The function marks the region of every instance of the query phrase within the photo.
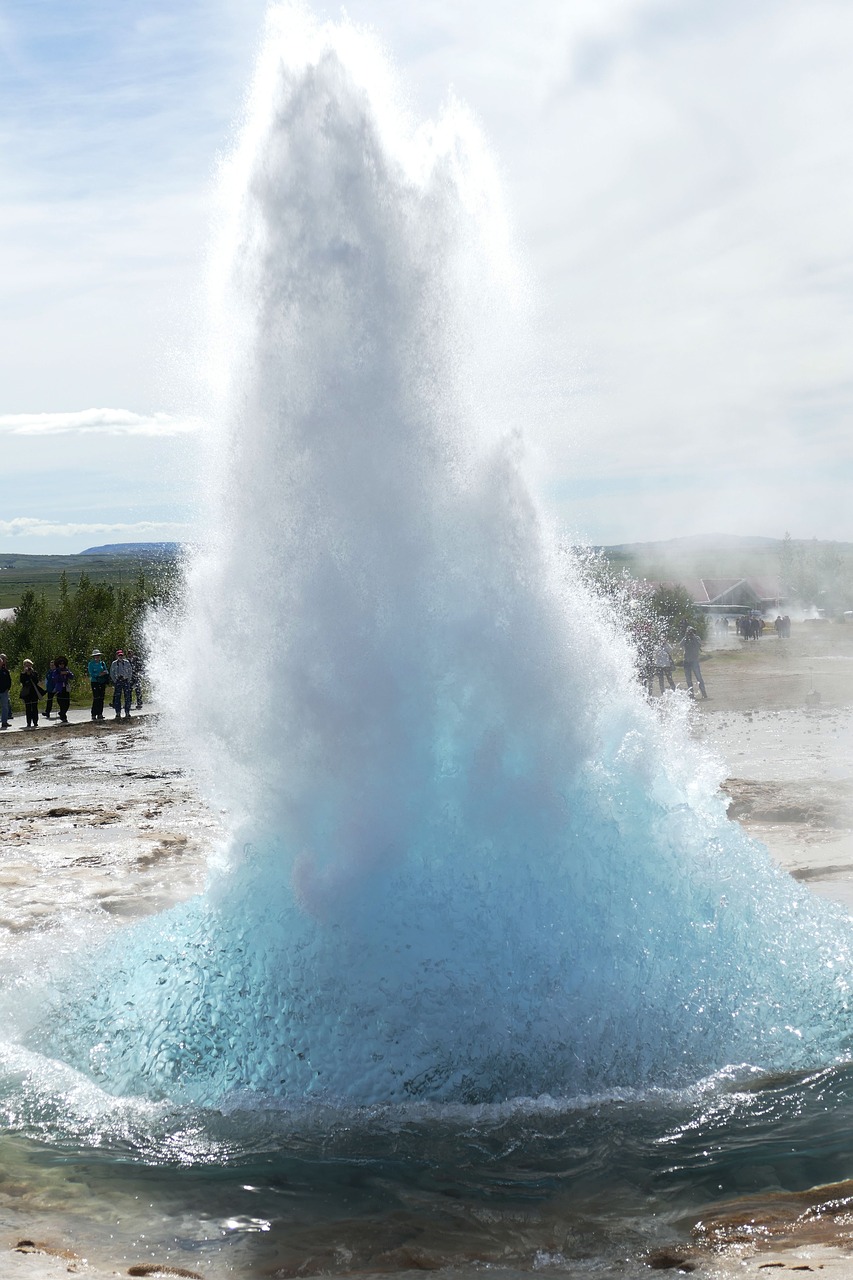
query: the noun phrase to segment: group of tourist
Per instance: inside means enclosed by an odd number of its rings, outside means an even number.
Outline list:
[[[753,610],[735,616],[735,627],[737,635],[744,639],[751,640],[758,640],[762,635],[765,628],[765,621],[758,610]],[[791,620],[789,616],[777,616],[773,625],[777,635],[782,638],[791,636]],[[712,626],[715,632],[724,635],[728,634],[730,627],[729,617],[725,615],[719,615],[713,618]]]
[[[673,676],[673,669],[676,664],[674,649],[662,634],[643,673],[644,679],[649,695],[653,694],[653,683],[656,675],[661,695],[668,688],[674,691],[676,687]],[[694,680],[703,700],[708,698],[699,661],[701,641],[697,631],[691,627],[687,627],[680,642],[683,653],[683,665],[688,688],[688,693],[691,698],[695,698]]]
[[[106,690],[112,685],[113,691],[112,704],[116,720],[123,718],[129,719],[132,697],[136,698],[136,711],[143,706],[143,663],[137,655],[118,649],[111,665],[107,665],[100,650],[95,648],[87,665],[87,672],[92,694],[91,721],[103,721]],[[74,673],[70,671],[65,655],[59,655],[50,661],[43,683],[31,659],[24,658],[19,678],[21,699],[24,706],[27,729],[36,729],[39,723],[39,701],[46,697],[44,716],[50,720],[55,700],[59,720],[67,724]],[[10,699],[12,676],[6,655],[0,653],[0,728],[7,729],[12,718]]]
[[[656,676],[661,695],[667,689],[676,690],[673,672],[676,660],[672,647],[663,635],[655,644],[648,626],[635,632],[640,656],[639,672],[641,680],[651,696]],[[708,698],[699,661],[701,641],[696,630],[682,622],[683,634],[680,642],[683,652],[683,664],[689,696],[695,698],[697,689],[702,698]],[[755,610],[737,616],[735,622],[737,634],[743,639],[756,640],[763,634],[765,623],[759,612]],[[779,639],[791,637],[791,617],[779,615],[772,624]],[[729,619],[723,615],[713,620],[714,631],[725,634],[729,629]]]
[[[741,638],[749,640],[758,640],[764,632],[764,621],[760,613],[756,610],[752,610],[746,614],[738,615],[736,619],[736,632]]]

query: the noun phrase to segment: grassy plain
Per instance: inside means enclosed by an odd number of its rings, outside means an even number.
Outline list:
[[[130,587],[142,570],[149,577],[156,573],[160,561],[154,560],[149,556],[136,556],[127,554],[23,555],[12,553],[0,553],[0,609],[16,608],[25,590],[33,590],[39,597],[43,594],[47,603],[54,606],[59,601],[61,576],[64,572],[72,589],[76,586],[82,573],[86,574],[93,583],[122,587]]]

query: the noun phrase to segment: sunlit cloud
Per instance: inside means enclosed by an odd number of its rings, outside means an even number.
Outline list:
[[[159,412],[148,415],[137,414],[130,411],[105,408],[93,408],[80,411],[64,412],[11,414],[0,415],[0,434],[24,436],[50,436],[62,434],[161,437],[169,437],[192,434],[200,430],[203,425],[201,419],[190,417],[178,417]]]

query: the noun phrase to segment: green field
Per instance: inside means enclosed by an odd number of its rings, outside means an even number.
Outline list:
[[[65,572],[70,589],[75,587],[82,573],[86,573],[93,583],[106,584],[116,587],[130,587],[143,571],[147,577],[155,577],[165,564],[171,569],[174,562],[126,554],[64,555],[19,555],[14,553],[0,554],[0,609],[15,608],[19,603],[22,595],[28,588],[45,597],[48,604],[54,605],[59,601],[61,575]]]

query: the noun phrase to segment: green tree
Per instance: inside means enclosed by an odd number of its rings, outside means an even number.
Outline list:
[[[707,635],[707,614],[694,604],[687,589],[678,584],[660,584],[652,592],[649,598],[649,610],[652,618],[657,624],[658,633],[665,632],[667,640],[676,641],[682,638],[687,627],[693,627],[703,640]]]
[[[51,659],[60,653],[65,654],[76,677],[71,699],[80,705],[88,699],[87,663],[93,647],[100,648],[108,660],[117,649],[142,651],[145,619],[148,609],[169,599],[177,576],[167,573],[150,582],[141,571],[131,585],[115,587],[107,583],[94,583],[82,572],[76,588],[72,591],[63,573],[57,604],[52,607],[30,589],[22,594],[13,619],[0,622],[0,651],[7,653],[11,670],[20,670],[24,657],[31,657],[37,669],[43,676]],[[12,695],[17,706],[17,682],[13,678]]]

